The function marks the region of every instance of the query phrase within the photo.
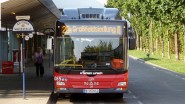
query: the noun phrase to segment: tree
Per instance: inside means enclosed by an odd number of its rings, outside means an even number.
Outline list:
[[[168,58],[175,49],[176,59],[177,60],[179,60],[179,53],[183,53],[181,52],[184,51],[184,61],[185,59],[185,36],[182,39],[182,31],[184,35],[185,35],[184,30],[185,20],[185,0],[125,0],[124,2],[121,0],[108,0],[106,7],[114,7],[119,9],[120,11],[120,16],[122,16],[131,22],[131,24],[134,28],[136,32],[137,38],[137,47],[141,49],[141,48],[148,49],[149,52],[151,47],[152,54],[153,52],[154,54],[154,48],[155,48],[157,54],[158,52],[157,51],[162,51],[162,57],[166,56],[165,55],[165,52],[168,52]],[[153,42],[153,38],[155,38],[156,42],[156,46],[154,47]],[[131,16],[129,19],[128,13],[130,12]],[[173,46],[175,45],[175,48],[169,45],[173,43]],[[181,44],[184,44],[183,48]],[[175,41],[173,42],[170,41],[173,40]]]

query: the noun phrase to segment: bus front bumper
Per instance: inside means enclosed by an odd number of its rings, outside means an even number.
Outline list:
[[[127,93],[128,90],[126,90],[128,89],[124,90],[120,88],[115,88],[101,89],[82,89],[68,88],[61,88],[60,90],[56,90],[53,92],[58,93],[70,93],[68,94],[72,93],[70,94],[75,93],[98,93],[96,94],[101,93]],[[98,92],[88,92],[85,90],[94,90]]]

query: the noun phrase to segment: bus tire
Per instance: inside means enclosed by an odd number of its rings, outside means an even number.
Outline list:
[[[64,98],[65,96],[66,95],[62,93],[58,93],[58,98]]]
[[[119,99],[123,98],[123,93],[117,93],[116,95],[115,93],[115,98],[119,98]]]

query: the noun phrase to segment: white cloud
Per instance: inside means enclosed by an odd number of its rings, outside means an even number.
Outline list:
[[[104,5],[107,4],[107,0],[96,0],[99,2]]]

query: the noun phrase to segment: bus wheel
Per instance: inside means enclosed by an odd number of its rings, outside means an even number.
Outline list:
[[[119,98],[119,99],[123,98],[123,93],[117,93],[116,95],[115,93],[115,98]]]
[[[58,98],[64,98],[65,96],[66,95],[62,93],[58,93]]]

